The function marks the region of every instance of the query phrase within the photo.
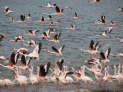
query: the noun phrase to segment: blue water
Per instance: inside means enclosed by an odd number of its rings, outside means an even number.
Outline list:
[[[80,51],[81,48],[86,49],[88,49],[88,46],[91,39],[98,41],[99,41],[102,46],[100,50],[104,50],[108,48],[109,47],[111,47],[111,53],[116,53],[123,52],[122,45],[123,44],[116,40],[116,38],[123,38],[123,12],[117,12],[116,9],[120,7],[123,7],[123,0],[102,0],[98,3],[91,3],[87,0],[0,0],[0,33],[6,34],[6,38],[1,42],[2,46],[0,46],[0,56],[2,56],[9,57],[12,49],[21,47],[22,45],[19,43],[10,42],[9,39],[14,39],[14,37],[19,35],[23,35],[25,40],[29,41],[31,39],[39,41],[37,42],[42,42],[44,48],[49,48],[49,50],[53,44],[54,46],[54,44],[44,40],[39,40],[38,38],[34,38],[27,35],[27,31],[30,29],[36,29],[40,30],[40,34],[47,30],[50,27],[48,26],[34,21],[38,20],[43,16],[47,18],[46,14],[49,14],[54,13],[55,9],[42,8],[39,6],[46,6],[49,1],[53,3],[56,3],[60,8],[71,7],[73,8],[71,9],[65,9],[64,11],[64,15],[62,16],[52,16],[57,19],[65,21],[63,22],[65,23],[60,23],[55,26],[52,27],[55,28],[60,32],[62,33],[60,40],[61,44],[66,46],[65,47],[63,51],[63,57],[61,57],[65,59],[65,64],[71,66],[77,67],[85,63],[84,61],[88,59],[89,59],[88,54],[82,54]],[[104,31],[99,29],[103,29],[106,27],[110,27],[110,25],[101,25],[95,24],[95,20],[96,22],[101,15],[102,17],[102,15],[106,16],[106,22],[110,22],[111,20],[116,21],[117,24],[113,26],[113,31],[109,34],[111,37],[111,39],[101,38],[95,36],[97,35],[103,32]],[[33,20],[30,25],[28,24],[20,24],[16,22],[13,23],[8,21],[9,17],[13,17],[14,18],[19,19],[20,14],[25,14],[26,16],[29,12],[31,14],[33,18],[31,19]],[[44,51],[42,51],[40,55],[40,60],[36,62],[39,62],[37,63],[32,63],[35,65],[41,63],[45,63],[49,61],[53,64],[60,58],[53,55],[51,55]],[[13,77],[10,72],[12,72],[5,69],[0,68],[0,71],[6,72],[8,73],[1,73],[0,76],[2,78],[13,78]],[[110,57],[111,62],[107,64],[111,65],[121,63],[123,64],[122,59],[123,58]],[[3,8],[4,6],[8,6],[15,12],[6,17],[3,12]],[[77,26],[78,30],[66,30],[66,29],[69,25],[73,24]],[[79,19],[71,19],[70,16],[74,16],[74,15],[75,10],[77,12],[80,17]],[[49,92],[46,90],[44,90],[44,92]],[[78,91],[76,92],[80,92],[82,91]],[[31,50],[31,48],[28,49]]]

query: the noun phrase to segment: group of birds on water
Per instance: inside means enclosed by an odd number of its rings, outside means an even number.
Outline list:
[[[86,61],[86,64],[81,65],[78,69],[74,69],[76,68],[70,66],[70,67],[64,64],[65,62],[62,51],[64,50],[65,46],[60,43],[60,37],[63,34],[54,28],[52,27],[46,31],[41,34],[39,34],[40,30],[28,30],[28,34],[29,36],[38,38],[40,40],[46,40],[49,42],[53,42],[53,43],[58,45],[58,47],[52,46],[51,49],[53,50],[47,50],[49,49],[43,47],[42,42],[38,42],[35,40],[25,41],[23,35],[20,35],[9,41],[13,42],[17,43],[17,42],[32,48],[32,52],[28,49],[23,47],[19,48],[13,48],[13,51],[12,49],[9,59],[4,56],[0,56],[0,61],[3,63],[0,63],[0,67],[7,68],[7,69],[12,71],[12,76],[14,76],[14,80],[9,79],[5,78],[6,79],[0,79],[0,86],[17,85],[23,85],[31,83],[32,84],[39,83],[43,81],[45,81],[57,83],[71,83],[80,82],[80,81],[84,83],[96,83],[97,81],[101,83],[104,82],[110,82],[117,81],[121,82],[123,79],[123,65],[120,64],[111,66],[106,65],[107,62],[110,62],[109,56],[115,56],[113,57],[119,56],[123,57],[123,53],[118,53],[120,54],[115,55],[111,53],[111,48],[106,48],[108,49],[104,51],[100,51],[98,50],[102,47],[99,41],[93,40],[91,40],[87,49],[80,49],[81,54],[82,53],[88,53],[90,58],[90,59]],[[50,26],[57,24],[55,23],[65,23],[62,21],[58,20],[57,22],[53,22],[54,19],[53,16],[54,15],[61,17],[64,13],[64,9],[60,9],[58,5],[57,4],[53,4],[50,2],[45,6],[41,6],[42,9],[42,7],[49,8],[53,8],[55,9],[55,13],[51,14],[48,15],[48,19],[46,19],[42,16],[39,22],[44,23],[47,21],[52,20],[50,24],[47,25]],[[41,64],[43,63],[37,64],[39,65],[35,67],[31,64],[40,60],[40,54],[43,52],[41,51],[45,51],[56,56],[61,58],[55,63],[55,67],[50,61],[46,64]],[[28,16],[22,15],[20,15],[20,19],[19,20],[13,19],[15,18],[10,17],[9,21],[14,22],[18,22],[21,24],[26,24],[26,19],[30,19],[31,21],[32,17],[29,13]],[[109,27],[109,28],[105,30],[102,34],[96,36],[102,36],[107,38],[111,38],[107,35],[112,31],[113,27]],[[4,12],[6,16],[14,12],[7,6],[4,7]],[[98,20],[97,24],[106,24],[105,17],[106,16],[100,16],[99,20]],[[0,41],[7,38],[4,34],[0,33]],[[75,16],[72,17],[72,19],[77,19],[82,18],[78,16],[77,12],[75,12]],[[71,25],[68,29],[72,30],[76,30],[76,26],[75,25]],[[94,73],[94,77],[93,77],[88,74],[87,76],[87,71]],[[111,26],[117,24],[113,21],[110,22]],[[24,75],[23,73],[22,75],[22,71],[27,71],[28,73]],[[119,8],[118,11],[123,12],[123,8]],[[110,71],[111,67],[113,72],[115,73],[111,74],[110,75]],[[99,0],[94,0],[94,2],[98,3],[101,1]],[[122,38],[121,40],[120,38],[120,42],[123,42]],[[36,71],[34,71],[35,69],[36,67]]]

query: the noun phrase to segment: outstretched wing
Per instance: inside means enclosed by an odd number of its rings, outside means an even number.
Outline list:
[[[39,48],[38,49],[38,53],[40,53],[42,47],[42,43],[40,42],[38,46]]]
[[[53,46],[52,45],[52,50],[57,53],[59,53],[58,49]]]
[[[16,64],[19,57],[19,54],[15,52],[12,52],[10,56],[10,63],[14,64],[15,65]]]
[[[22,64],[26,66],[26,58],[23,54],[21,57],[21,62],[20,60],[21,64]]]
[[[62,51],[64,49],[65,45],[62,46],[62,48],[61,46],[59,50]]]
[[[100,58],[102,59],[106,59],[104,52],[100,52]]]
[[[92,39],[89,46],[89,49],[94,49],[94,41]]]
[[[55,8],[55,9],[57,13],[60,13],[60,9],[57,5]]]
[[[45,70],[46,74],[47,74],[51,65],[51,63],[49,62],[44,66],[45,68]]]
[[[39,76],[44,76],[42,77],[46,76],[45,68],[43,64],[42,63],[39,67]]]
[[[69,75],[71,75],[75,73],[70,71],[66,73],[65,78]]]
[[[59,69],[62,71],[63,67],[64,59],[61,59],[60,61],[56,63]]]
[[[96,50],[98,48],[99,42],[97,42],[94,46],[94,50]]]

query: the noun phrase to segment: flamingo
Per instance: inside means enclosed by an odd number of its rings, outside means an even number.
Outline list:
[[[55,75],[51,76],[51,80],[55,82],[68,83],[73,83],[74,82],[73,78],[68,75],[73,75],[74,73],[75,72],[68,71],[67,67],[68,68],[67,66],[63,66],[64,60],[65,59],[61,59],[57,62],[56,63],[56,67],[52,73]]]
[[[66,29],[75,30],[76,29],[76,25],[72,25],[71,23],[70,27],[69,27]]]
[[[53,18],[49,13],[48,18],[48,20],[53,20]]]
[[[61,33],[54,35],[53,39],[49,40],[49,41],[57,43],[59,43],[59,39],[61,35]]]
[[[59,6],[55,5],[55,14],[59,15],[63,14],[63,10],[65,9],[60,9]]]
[[[10,60],[9,59],[10,63],[9,65],[11,66],[16,65],[17,62],[19,57],[19,53],[17,53],[14,51],[11,53]]]
[[[32,58],[29,58],[27,61],[25,55],[22,55],[21,57],[20,64],[19,68],[23,69],[27,69],[30,68],[29,65]]]
[[[98,53],[98,49],[100,48],[99,42],[94,42],[94,40],[91,40],[90,42],[89,49],[87,50],[80,49],[81,52],[86,52],[91,54],[95,54]]]
[[[4,9],[5,15],[7,15],[14,12],[11,10],[10,9],[8,6],[5,6]]]
[[[14,67],[17,67],[14,65],[16,65],[19,57],[19,53],[17,53],[14,51],[13,51],[10,56],[8,65],[7,66],[2,64],[0,64],[0,66],[13,70]]]
[[[60,60],[56,62],[56,65],[52,73],[52,74],[59,75],[62,71],[63,69],[64,59],[60,59]]]
[[[27,17],[27,19],[31,19],[32,17],[30,13],[29,13]]]
[[[55,6],[55,4],[51,4],[51,2],[48,2],[46,7],[49,8],[54,8]]]
[[[41,23],[44,23],[45,22],[45,18],[42,16],[40,20]]]
[[[38,68],[38,76],[39,80],[46,80],[47,78],[46,74],[47,75],[48,74],[51,63],[49,62],[45,65],[41,64]]]
[[[74,74],[74,72],[66,71],[63,72],[62,71],[58,78],[61,83],[66,83],[64,84],[69,83],[73,83],[74,81],[72,77],[68,76],[69,75]]]
[[[4,61],[8,59],[4,56],[0,56],[0,62],[1,60]]]
[[[112,31],[104,31],[104,32],[98,35],[95,36],[97,36],[106,38],[110,38],[111,37],[107,34],[111,32]]]
[[[99,3],[101,1],[99,0],[92,0],[91,3]]]
[[[62,56],[63,55],[62,52],[63,48],[64,50],[65,45],[64,45],[59,48],[55,48],[53,45],[52,48],[53,51],[50,51],[48,50],[49,53],[54,54],[57,56]]]
[[[108,58],[110,54],[111,48],[108,48],[105,52],[104,54],[104,52],[100,52],[100,61],[103,62],[109,62],[109,59]]]
[[[21,14],[20,17],[20,19],[16,22],[22,23],[22,24],[26,22],[25,19],[26,18],[25,15]]]
[[[53,28],[50,28],[46,31],[50,34],[55,33],[57,30]]]
[[[105,18],[105,16],[100,16],[100,19],[98,20],[98,24],[105,24],[106,23]]]
[[[106,26],[105,31],[108,31],[110,33],[113,29],[113,27],[107,27]]]
[[[120,7],[116,10],[119,12],[123,12],[123,8]]]
[[[41,39],[46,39],[50,38],[50,34],[52,30],[49,29],[48,31],[42,33],[41,37],[43,38]]]
[[[24,37],[20,35],[16,37],[15,38],[14,40],[10,40],[10,41],[19,42],[23,42],[24,41]]]
[[[34,47],[32,48],[36,47],[36,43],[37,44],[35,40],[31,40],[29,41],[28,42],[29,46]]]
[[[25,56],[27,57],[34,58],[32,59],[39,58],[39,55],[42,47],[42,43],[38,43],[40,44],[37,44],[35,48],[34,48],[32,52]]]
[[[75,12],[73,17],[71,18],[76,19],[80,18],[79,17],[77,13],[78,12]]]
[[[105,37],[109,37],[107,35],[107,31],[104,31],[101,35],[101,36]]]
[[[18,48],[20,49],[15,49],[16,51],[16,53],[23,54],[28,54],[29,52],[27,48]]]
[[[32,36],[36,36],[36,33],[40,31],[38,30],[28,30],[29,35]]]
[[[58,68],[61,72],[63,69],[63,67],[64,59],[61,59],[57,62],[56,63]]]

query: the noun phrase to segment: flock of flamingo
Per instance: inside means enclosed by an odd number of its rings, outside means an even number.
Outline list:
[[[20,48],[13,48],[10,54],[10,57],[8,58],[4,56],[0,56],[0,67],[2,67],[12,71],[12,76],[15,78],[12,80],[8,78],[2,79],[0,79],[0,86],[19,85],[25,85],[30,83],[33,84],[42,82],[42,81],[58,83],[74,83],[80,81],[86,83],[96,83],[97,81],[101,83],[102,82],[112,82],[116,81],[120,82],[123,81],[123,65],[119,64],[111,66],[109,66],[105,63],[110,62],[109,56],[116,57],[122,57],[123,53],[120,53],[115,55],[111,53],[111,48],[107,48],[107,50],[103,51],[98,50],[102,47],[102,46],[99,41],[93,40],[93,39],[87,44],[89,44],[87,49],[80,49],[80,54],[87,53],[88,53],[90,59],[85,62],[87,63],[82,65],[77,69],[73,68],[75,67],[70,67],[64,64],[65,61],[63,57],[63,51],[65,47],[65,45],[60,44],[60,38],[62,35],[62,33],[54,28],[52,26],[60,23],[64,23],[64,21],[60,20],[55,20],[54,16],[58,16],[59,17],[66,14],[64,14],[64,9],[60,9],[58,5],[54,3],[53,5],[50,1],[46,6],[39,6],[42,8],[51,8],[56,12],[54,13],[46,15],[49,17],[45,18],[43,15],[40,19],[41,20],[35,21],[51,27],[46,31],[40,34],[40,30],[28,30],[27,35],[42,40],[48,41],[49,43],[53,43],[57,45],[57,47],[52,45],[51,50],[43,47],[43,43],[39,41],[33,40],[28,41],[24,40],[24,36],[20,35],[9,41],[16,43],[22,43],[22,47]],[[5,15],[9,17],[9,21],[14,23],[16,22],[20,24],[20,25],[25,24],[28,22],[25,20],[32,20],[33,18],[30,13],[28,15],[24,15],[22,14],[19,19],[15,19],[15,18],[9,16],[10,14],[15,13],[12,9],[7,6],[3,7],[5,8],[2,8]],[[32,65],[33,61],[34,62],[36,63],[39,59],[40,61],[40,56],[42,52],[46,52],[61,58],[56,62],[55,66],[54,64],[53,66],[51,62],[49,62],[46,64],[39,63],[37,66]],[[109,27],[101,34],[95,36],[99,37],[103,37],[107,39],[111,38],[108,34],[112,32],[113,28],[114,27]],[[95,23],[102,25],[107,25],[105,18],[105,16],[100,16],[99,20]],[[75,12],[75,15],[70,17],[70,19],[75,20],[82,18],[77,14],[79,13]],[[75,25],[69,25],[71,26],[65,29],[67,29],[75,31],[77,30],[77,26]],[[2,43],[3,39],[7,38],[5,34],[1,33],[0,34],[0,40]],[[107,24],[113,25],[114,25],[118,24],[114,21],[112,21]],[[88,75],[87,72],[88,71],[94,74],[94,76],[93,77]],[[117,11],[123,12],[123,8],[119,8]],[[100,3],[100,0],[95,0],[92,2],[99,3]],[[23,75],[22,71],[27,71],[27,73]],[[65,9],[73,9],[70,7],[65,7]],[[123,42],[123,39],[117,39],[121,42]],[[113,72],[111,75],[110,70],[111,67]],[[0,73],[6,73],[2,71],[1,71]],[[47,21],[51,21],[48,24]],[[28,49],[29,48],[31,48],[31,51]],[[26,45],[27,48],[25,48]]]

